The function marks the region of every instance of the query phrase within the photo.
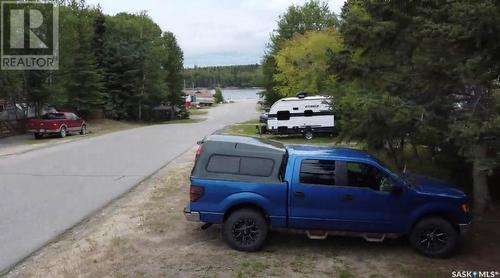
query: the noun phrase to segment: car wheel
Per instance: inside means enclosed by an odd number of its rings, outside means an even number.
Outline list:
[[[66,137],[67,133],[67,131],[66,127],[61,127],[59,135],[60,138],[62,138]]]
[[[241,209],[232,213],[224,223],[222,231],[223,233],[223,237],[228,245],[234,249],[241,251],[252,252],[261,249],[267,237],[268,229],[268,225],[262,214],[254,210],[248,209]]]
[[[87,130],[86,125],[83,125],[80,132],[81,135],[86,135],[87,134]]]
[[[459,235],[456,229],[446,220],[436,217],[422,219],[412,230],[409,239],[412,247],[422,254],[429,257],[445,257],[451,254],[455,249],[458,243]]]
[[[35,139],[39,139],[43,138],[43,134],[41,133],[34,133],[34,137]]]
[[[309,140],[313,139],[314,135],[312,131],[310,130],[306,130],[304,133],[304,138],[308,140]]]

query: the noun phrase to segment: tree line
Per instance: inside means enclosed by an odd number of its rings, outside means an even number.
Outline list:
[[[498,166],[500,155],[500,40],[500,2],[491,0],[481,1],[436,1],[347,0],[338,17],[330,11],[326,3],[313,0],[301,6],[291,6],[279,19],[277,28],[271,36],[269,46],[262,62],[263,72],[264,97],[268,105],[285,96],[292,96],[301,91],[332,96],[341,140],[362,142],[369,149],[382,152],[402,171],[409,162],[429,172],[445,171],[462,185],[471,181],[476,210],[481,211],[493,206],[490,191],[493,187],[492,174],[498,178]]]
[[[257,64],[253,65],[218,66],[208,67],[197,67],[185,69],[184,74],[185,83],[186,87],[205,87],[209,88],[222,87],[260,87],[262,84],[262,74],[261,67]]]
[[[59,6],[59,71],[0,71],[0,98],[30,103],[40,111],[43,106],[48,104],[56,108],[76,111],[83,116],[101,114],[114,119],[139,120],[148,120],[152,118],[152,108],[162,103],[179,104],[183,102],[182,94],[183,84],[182,78],[183,60],[183,53],[179,46],[173,33],[163,30],[145,13],[132,14],[120,13],[114,16],[104,15],[99,7],[89,6],[84,0],[56,1]]]

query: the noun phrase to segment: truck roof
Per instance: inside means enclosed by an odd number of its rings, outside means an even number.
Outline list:
[[[361,150],[349,148],[339,147],[322,146],[300,145],[287,145],[286,147],[290,155],[311,155],[311,154],[320,156],[333,157],[338,157],[353,158],[362,159],[377,160],[373,156],[366,152]]]
[[[203,142],[220,142],[229,143],[225,145],[236,150],[261,151],[284,154],[285,150],[285,146],[281,143],[274,141],[260,138],[252,137],[241,136],[225,135],[210,135],[203,140]]]

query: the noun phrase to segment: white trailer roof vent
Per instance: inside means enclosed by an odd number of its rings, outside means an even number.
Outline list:
[[[306,92],[299,92],[296,96],[297,98],[301,98],[302,99],[308,96],[308,93]]]

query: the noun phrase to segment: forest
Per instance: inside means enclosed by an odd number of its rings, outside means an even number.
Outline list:
[[[179,46],[173,33],[163,30],[145,13],[134,14],[120,13],[114,16],[104,15],[100,8],[87,5],[84,0],[59,1],[59,71],[0,71],[0,99],[29,103],[36,106],[38,112],[46,103],[58,109],[64,109],[77,112],[84,117],[99,114],[114,119],[137,120],[149,120],[152,115],[151,108],[161,103],[182,104],[183,100],[182,96],[183,82],[182,76],[183,62],[183,53]]]
[[[209,88],[222,87],[258,87],[262,86],[262,71],[260,65],[257,64],[253,65],[243,65],[225,66],[203,67],[185,68],[184,75],[186,87],[205,87]]]
[[[264,97],[268,105],[285,96],[293,96],[299,91],[332,96],[337,125],[340,129],[339,141],[356,142],[374,152],[383,154],[401,171],[410,168],[455,182],[473,194],[476,212],[481,212],[494,207],[492,196],[499,196],[500,122],[500,2],[491,0],[479,1],[415,1],[347,0],[338,16],[329,9],[327,3],[313,0],[301,6],[293,5],[278,19],[278,26],[271,36],[267,50],[262,62]]]

